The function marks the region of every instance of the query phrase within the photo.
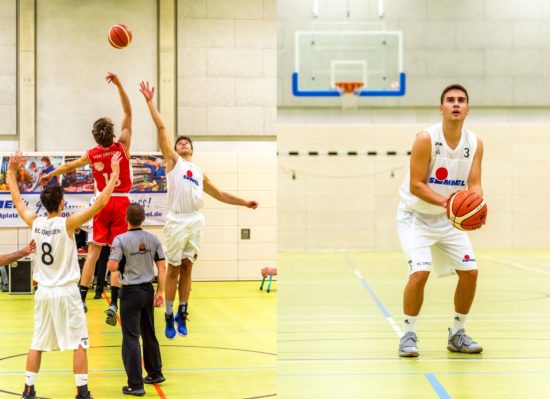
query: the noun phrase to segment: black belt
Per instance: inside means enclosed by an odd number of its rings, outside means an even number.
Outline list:
[[[153,284],[151,283],[153,282],[144,282],[146,283],[132,284],[122,284],[123,287],[134,286],[134,287],[138,287],[140,286],[145,287]]]

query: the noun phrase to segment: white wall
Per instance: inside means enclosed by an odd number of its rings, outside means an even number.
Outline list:
[[[520,2],[508,0],[466,0],[458,2],[447,0],[385,0],[387,28],[404,31],[404,68],[408,78],[407,95],[401,98],[361,98],[360,105],[367,106],[418,107],[433,104],[433,99],[438,97],[442,88],[452,82],[462,82],[471,92],[471,97],[478,100],[478,105],[495,107],[548,106],[548,98],[546,94],[550,88],[550,2],[543,0],[525,0]],[[290,77],[294,66],[293,39],[294,31],[311,29],[312,1],[279,0],[278,59],[278,101],[280,106],[338,106],[338,99],[313,99],[292,97]],[[325,0],[319,2],[319,21],[333,20],[354,22],[378,20],[377,0]],[[350,18],[346,19],[347,3],[350,3]]]
[[[279,236],[279,249],[287,251],[322,250],[392,250],[399,249],[395,223],[396,208],[399,201],[398,188],[404,179],[409,159],[407,155],[415,135],[425,125],[405,124],[296,124],[279,125],[278,132],[279,170],[278,181],[279,201],[278,208]],[[550,246],[550,211],[543,200],[549,192],[550,161],[547,155],[550,149],[550,124],[473,124],[469,125],[484,141],[485,149],[482,180],[485,198],[489,207],[488,223],[479,231],[470,233],[475,248],[541,248]],[[358,151],[362,155],[352,156],[288,156],[288,151],[329,151]],[[378,156],[367,156],[366,151],[378,151]],[[397,151],[397,156],[387,156],[385,151]]]
[[[37,122],[36,151],[67,150],[83,150],[96,144],[90,132],[93,122],[103,116],[111,117],[119,133],[122,114],[118,93],[115,87],[106,83],[104,78],[108,70],[117,73],[125,87],[133,107],[133,135],[132,150],[137,151],[157,150],[156,135],[143,99],[137,88],[141,80],[157,81],[157,2],[153,0],[109,0],[78,2],[71,0],[41,0],[36,2],[37,10],[37,68]],[[123,22],[133,31],[133,41],[127,49],[117,50],[108,43],[107,34],[110,26]]]
[[[178,128],[179,134],[250,136],[275,135],[276,118],[276,0],[243,0],[237,1],[215,0],[180,0],[178,4]]]
[[[11,141],[17,133],[16,118],[16,41],[17,34],[16,29],[16,0],[0,0],[0,122],[0,145],[4,146],[3,140],[7,140]]]

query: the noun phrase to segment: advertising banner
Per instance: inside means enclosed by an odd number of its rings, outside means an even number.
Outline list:
[[[32,212],[36,212],[40,217],[48,214],[40,202],[40,193],[47,186],[59,184],[63,187],[65,204],[62,216],[68,216],[73,213],[88,207],[94,195],[94,183],[90,164],[61,176],[55,177],[45,184],[40,184],[40,177],[64,163],[80,158],[83,155],[65,154],[26,153],[18,167],[16,175],[18,186],[23,200]],[[144,207],[146,215],[145,225],[163,225],[166,212],[167,201],[166,190],[166,175],[163,158],[159,153],[131,155],[131,163],[133,180],[130,196],[131,202],[136,202]],[[12,201],[6,178],[9,157],[8,153],[0,153],[0,227],[26,227],[25,223],[19,216]]]

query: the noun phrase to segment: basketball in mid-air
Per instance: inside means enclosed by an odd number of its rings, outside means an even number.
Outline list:
[[[467,190],[456,192],[450,199],[447,204],[447,216],[451,224],[456,228],[462,230],[474,230],[483,226],[487,216],[487,205],[481,195]]]
[[[117,49],[121,49],[127,47],[131,43],[132,39],[132,33],[130,29],[126,25],[122,24],[118,24],[112,26],[109,31],[108,38],[110,44]]]

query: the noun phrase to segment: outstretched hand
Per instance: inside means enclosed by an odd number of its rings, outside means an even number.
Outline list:
[[[114,154],[111,159],[111,169],[113,174],[119,175],[120,171],[120,166],[121,156],[120,152],[118,152]]]
[[[147,102],[152,100],[154,95],[155,87],[151,86],[150,88],[149,83],[150,82],[143,82],[143,80],[140,84],[140,91],[143,95]]]
[[[247,208],[256,209],[258,206],[258,202],[253,200],[252,201],[248,201],[246,205]]]
[[[36,251],[36,244],[34,240],[31,240],[31,241],[27,246],[22,249],[22,252],[23,256],[27,256]]]
[[[118,86],[121,84],[119,79],[117,75],[111,72],[108,72],[105,78],[105,79],[107,82],[108,83],[112,83]]]
[[[20,165],[22,160],[22,155],[21,151],[17,150],[14,154],[10,156],[8,166],[8,171],[15,172],[16,172]]]

